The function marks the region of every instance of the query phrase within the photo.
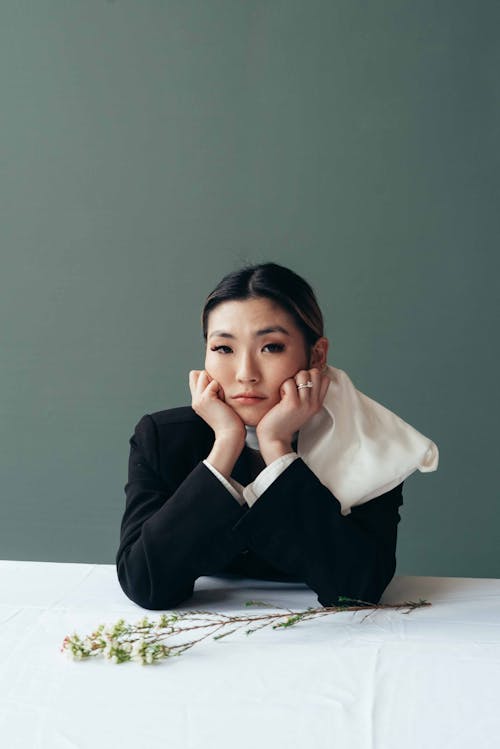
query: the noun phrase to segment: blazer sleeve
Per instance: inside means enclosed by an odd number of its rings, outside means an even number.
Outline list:
[[[176,456],[172,455],[172,480],[165,479],[165,471],[159,471],[158,442],[155,423],[149,414],[139,421],[131,438],[127,483],[125,487],[126,505],[121,524],[120,542],[116,557],[117,575],[122,589],[131,600],[146,609],[159,609],[172,608],[192,595],[196,578],[210,570],[224,567],[242,548],[232,529],[245,511],[218,479],[201,461],[195,464],[181,480],[175,470]]]
[[[342,515],[340,502],[319,480],[300,457],[292,463],[267,489],[237,523],[234,530],[255,553],[277,568],[302,580],[317,594],[319,603],[324,606],[337,605],[339,595],[376,604],[394,575],[396,564],[397,525],[401,519],[398,510],[403,501],[402,492],[403,482],[390,491],[361,505],[354,506],[349,515]]]

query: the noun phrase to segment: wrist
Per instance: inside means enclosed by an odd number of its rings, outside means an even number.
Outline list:
[[[211,451],[207,457],[208,462],[222,474],[227,479],[229,479],[232,471],[237,460],[242,451],[244,444],[244,437],[240,438],[236,435],[231,435],[226,433],[222,435],[217,435]]]
[[[293,452],[293,449],[291,445],[291,440],[264,440],[259,442],[260,451],[262,456],[267,466],[278,458]]]
[[[219,430],[215,431],[215,442],[228,449],[235,449],[239,447],[240,453],[245,443],[246,433],[244,426],[240,429]]]

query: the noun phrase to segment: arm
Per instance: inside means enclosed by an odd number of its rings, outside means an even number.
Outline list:
[[[179,469],[178,454],[172,453],[171,460],[170,481],[162,477],[158,464],[158,439],[153,419],[148,414],[140,420],[130,441],[128,482],[125,487],[126,507],[121,524],[120,543],[116,558],[118,578],[123,590],[129,598],[142,607],[150,609],[172,608],[191,596],[196,578],[226,564],[242,549],[231,529],[246,510],[239,505],[219,480],[204,464],[193,459],[190,465]]]
[[[398,523],[400,519],[398,509],[402,502],[402,483],[391,491],[362,505],[353,507],[349,515],[343,516],[338,501],[301,459],[297,459],[272,483],[238,522],[234,529],[254,552],[279,569],[303,579],[308,586],[317,593],[319,603],[324,606],[335,605],[339,595],[377,603],[394,574],[396,565],[395,553]]]

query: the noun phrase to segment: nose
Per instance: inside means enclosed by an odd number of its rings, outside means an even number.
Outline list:
[[[236,374],[236,378],[240,383],[249,382],[256,382],[261,378],[256,364],[251,356],[247,354],[242,354],[239,359]]]

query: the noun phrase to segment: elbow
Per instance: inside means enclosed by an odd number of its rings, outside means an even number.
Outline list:
[[[371,572],[366,582],[364,592],[366,597],[361,599],[375,604],[379,603],[384,593],[394,576],[396,568],[396,558],[395,553],[388,553],[382,554],[378,553],[375,557]]]
[[[394,554],[387,556],[376,554],[372,563],[367,570],[366,576],[361,582],[359,589],[358,599],[375,605],[379,603],[387,587],[393,578],[396,567],[396,559]]]
[[[122,587],[123,591],[132,602],[144,609],[155,611],[162,611],[171,610],[181,605],[181,604],[191,596],[181,596],[161,595],[157,596],[153,595],[144,595],[143,591],[138,591],[131,589],[126,589]]]
[[[318,602],[324,607],[341,605],[345,602],[339,601],[340,596],[375,605],[379,603],[384,592],[394,576],[396,568],[396,559],[394,554],[390,557],[382,557],[375,553],[372,558],[366,557],[362,566],[346,575],[334,575],[325,579],[324,584],[319,587],[313,588],[318,595]]]
[[[396,565],[396,559],[394,553],[391,557],[382,557],[376,556],[371,569],[361,588],[359,599],[376,605],[379,603],[387,587],[393,578],[395,573]]]
[[[117,577],[121,588],[129,600],[142,608],[149,610],[169,610],[179,606],[192,596],[195,582],[181,587],[177,584],[169,583],[167,576],[155,583],[146,565],[138,563],[128,549],[118,556],[116,562]]]

